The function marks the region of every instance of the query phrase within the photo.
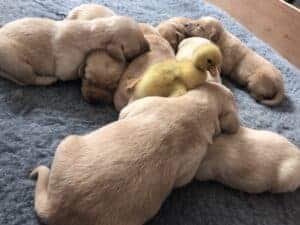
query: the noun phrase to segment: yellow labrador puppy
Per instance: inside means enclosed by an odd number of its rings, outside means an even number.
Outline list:
[[[257,193],[266,191],[275,192],[287,192],[296,190],[300,185],[300,149],[291,143],[284,137],[272,132],[241,127],[237,133],[232,135],[222,134],[217,137],[213,140],[213,144],[209,146],[207,153],[199,167],[196,177],[199,180],[215,180],[240,190],[252,193]]]
[[[129,60],[146,51],[149,46],[143,35],[136,21],[128,17],[117,16],[87,21],[73,21],[71,20],[57,21],[41,18],[27,18],[14,21],[3,26],[0,30],[0,76],[22,85],[49,85],[59,80],[69,80],[78,78],[78,69],[87,54],[91,51],[97,49],[103,49],[114,58],[121,60]]]
[[[120,120],[83,136],[69,136],[59,144],[52,163],[51,172],[46,166],[40,166],[33,171],[31,176],[38,175],[35,197],[35,209],[39,217],[50,225],[142,225],[157,213],[163,202],[173,189],[189,183],[194,177],[201,161],[206,153],[207,146],[215,135],[220,132],[220,128],[225,132],[235,132],[239,125],[239,121],[232,93],[226,88],[218,84],[206,83],[182,96],[173,98],[155,97],[150,97],[135,101],[123,109],[120,114]]]
[[[169,43],[155,30],[155,28],[150,25],[146,24],[140,24],[142,30],[144,35],[150,46],[150,51],[143,54],[136,58],[130,63],[122,76],[117,89],[114,95],[114,102],[115,108],[119,111],[125,106],[127,105],[133,94],[133,89],[138,80],[142,77],[144,73],[148,68],[150,66],[159,62],[170,59],[175,59],[175,55],[173,50]]]
[[[95,4],[91,3],[89,4],[82,4],[72,9],[67,16],[66,19],[73,20],[90,20],[95,19],[101,17],[110,17],[116,15],[114,11],[107,7],[99,4]]]
[[[86,57],[85,62],[81,66],[79,70],[80,75],[82,78],[82,88],[81,88],[83,97],[89,102],[102,102],[111,103],[113,100],[113,95],[118,85],[119,80],[121,76],[125,69],[126,64],[126,60],[121,60],[114,58],[108,54],[105,50],[97,50],[89,53]],[[71,10],[65,20],[91,20],[99,18],[115,16],[116,14],[110,9],[102,5],[96,4],[83,4]]]
[[[187,33],[187,32],[192,29],[186,29],[191,26],[193,20],[185,17],[174,17],[160,23],[156,28],[161,35],[167,40],[175,51],[176,53],[179,44],[182,40],[188,37],[191,37],[191,35]]]
[[[221,49],[224,60],[222,66],[222,74],[226,75],[239,84],[246,87],[254,98],[263,104],[272,106],[280,103],[284,97],[284,83],[280,71],[275,68],[272,64],[252,50],[248,48],[237,38],[229,32],[225,30],[219,21],[211,17],[203,17],[197,20],[172,18],[169,20],[162,22],[157,28],[161,35],[167,39],[172,45],[175,50],[182,39],[190,37],[203,37],[209,39],[218,45]]]

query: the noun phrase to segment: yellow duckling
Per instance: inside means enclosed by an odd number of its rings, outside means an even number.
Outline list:
[[[202,84],[206,81],[207,77],[207,70],[210,70],[220,64],[222,57],[221,53],[218,47],[212,44],[198,49],[194,51],[193,56],[191,60],[169,60],[155,64],[149,67],[146,71],[141,79],[134,88],[133,99],[137,99],[142,98],[148,96],[157,96],[170,97],[179,96],[185,94],[188,90],[193,89]]]

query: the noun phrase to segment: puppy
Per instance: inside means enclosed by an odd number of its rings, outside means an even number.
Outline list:
[[[106,51],[102,50],[93,51],[87,55],[85,61],[81,66],[79,70],[82,78],[82,85],[81,90],[82,94],[86,101],[93,103],[103,102],[108,103],[113,103],[113,94],[117,87],[122,74],[125,70],[126,66],[126,62],[123,60],[119,60],[115,59],[109,55]]]
[[[169,43],[150,25],[146,24],[140,24],[141,29],[144,35],[150,46],[150,51],[143,54],[133,60],[128,66],[121,78],[117,89],[114,95],[114,103],[116,110],[120,111],[123,107],[127,105],[129,101],[133,94],[133,90],[137,83],[143,76],[145,72],[150,66],[163,61],[171,59],[175,59],[175,55],[173,50]]]
[[[190,37],[201,37],[209,39],[218,45],[221,49],[224,60],[222,66],[222,74],[226,75],[239,84],[246,87],[254,98],[260,103],[271,106],[280,104],[284,97],[284,84],[281,74],[272,64],[252,50],[248,48],[236,37],[224,29],[221,23],[217,20],[211,17],[203,17],[197,20],[175,20],[171,19],[159,24],[158,29],[162,35],[164,37],[175,46],[180,43],[179,39],[176,36],[178,32],[174,27],[181,27],[185,28],[179,32],[183,36],[182,39]]]
[[[209,40],[205,38],[197,37],[190,37],[192,38],[187,38],[180,42],[178,48],[178,50],[176,54],[176,59],[179,60],[192,60],[193,56],[193,54],[197,51],[205,51],[208,47],[212,48],[216,46]],[[209,57],[205,60],[209,62],[212,66],[210,71],[208,71],[208,76],[207,80],[215,82],[222,83],[221,80],[220,73],[222,62],[222,58],[220,53],[220,56],[216,58],[217,57]],[[203,64],[207,63],[204,60]]]
[[[176,53],[179,44],[182,40],[190,36],[187,32],[190,25],[192,21],[193,20],[185,17],[174,17],[162,22],[158,25],[156,29],[161,35],[163,37],[168,41]]]
[[[209,146],[207,153],[199,167],[196,177],[199,180],[215,180],[223,183],[237,189],[251,193],[258,193],[267,191],[274,192],[287,192],[296,190],[300,185],[300,149],[291,143],[284,137],[272,132],[241,127],[237,133],[232,135],[222,134],[217,137],[213,140],[213,144]]]
[[[69,13],[66,18],[68,20],[90,20],[102,17],[109,17],[114,16],[116,15],[114,11],[109,8],[99,4],[95,4],[89,3],[91,4],[82,4],[72,9]]]
[[[31,176],[38,175],[35,197],[35,209],[39,217],[51,225],[82,225],[142,225],[157,213],[165,199],[174,188],[182,186],[188,183],[193,179],[206,150],[214,135],[220,133],[220,128],[225,132],[235,132],[239,125],[239,121],[232,93],[228,89],[217,84],[206,83],[199,88],[195,89],[180,97],[175,98],[151,97],[135,101],[122,110],[120,114],[120,120],[83,136],[69,136],[59,144],[52,163],[51,172],[46,166],[41,166],[32,171]]]
[[[91,51],[97,49],[106,50],[110,56],[120,61],[129,60],[145,52],[148,48],[148,44],[139,28],[138,23],[131,18],[119,16],[115,16],[88,21],[74,21],[70,20],[56,21],[48,19],[36,18],[27,18],[14,21],[3,26],[0,30],[0,66],[1,76],[22,85],[49,85],[59,80],[70,80],[78,78],[78,70],[79,66],[84,60],[85,56]]]
[[[113,94],[117,86],[122,73],[124,72],[126,64],[125,60],[119,60],[112,57],[104,50],[97,50],[89,53],[86,57],[85,61],[81,66],[79,70],[80,77],[82,77],[82,85],[81,89],[83,97],[89,102],[93,103],[102,102],[108,103],[112,103],[113,99]],[[116,14],[110,9],[104,6],[97,4],[83,4],[71,10],[65,20],[91,20],[99,18],[115,16]]]

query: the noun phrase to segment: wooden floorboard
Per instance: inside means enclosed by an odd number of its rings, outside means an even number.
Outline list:
[[[279,52],[284,57],[299,68],[300,68],[300,11],[299,9],[280,0],[266,0],[262,1],[246,0],[206,0],[206,1],[214,4],[231,15],[258,37],[266,42]]]

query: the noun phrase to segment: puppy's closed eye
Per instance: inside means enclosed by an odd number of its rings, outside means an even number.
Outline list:
[[[126,60],[124,54],[124,47],[119,45],[114,44],[110,43],[112,44],[108,44],[106,49],[108,54],[113,58],[121,62],[125,62]]]

